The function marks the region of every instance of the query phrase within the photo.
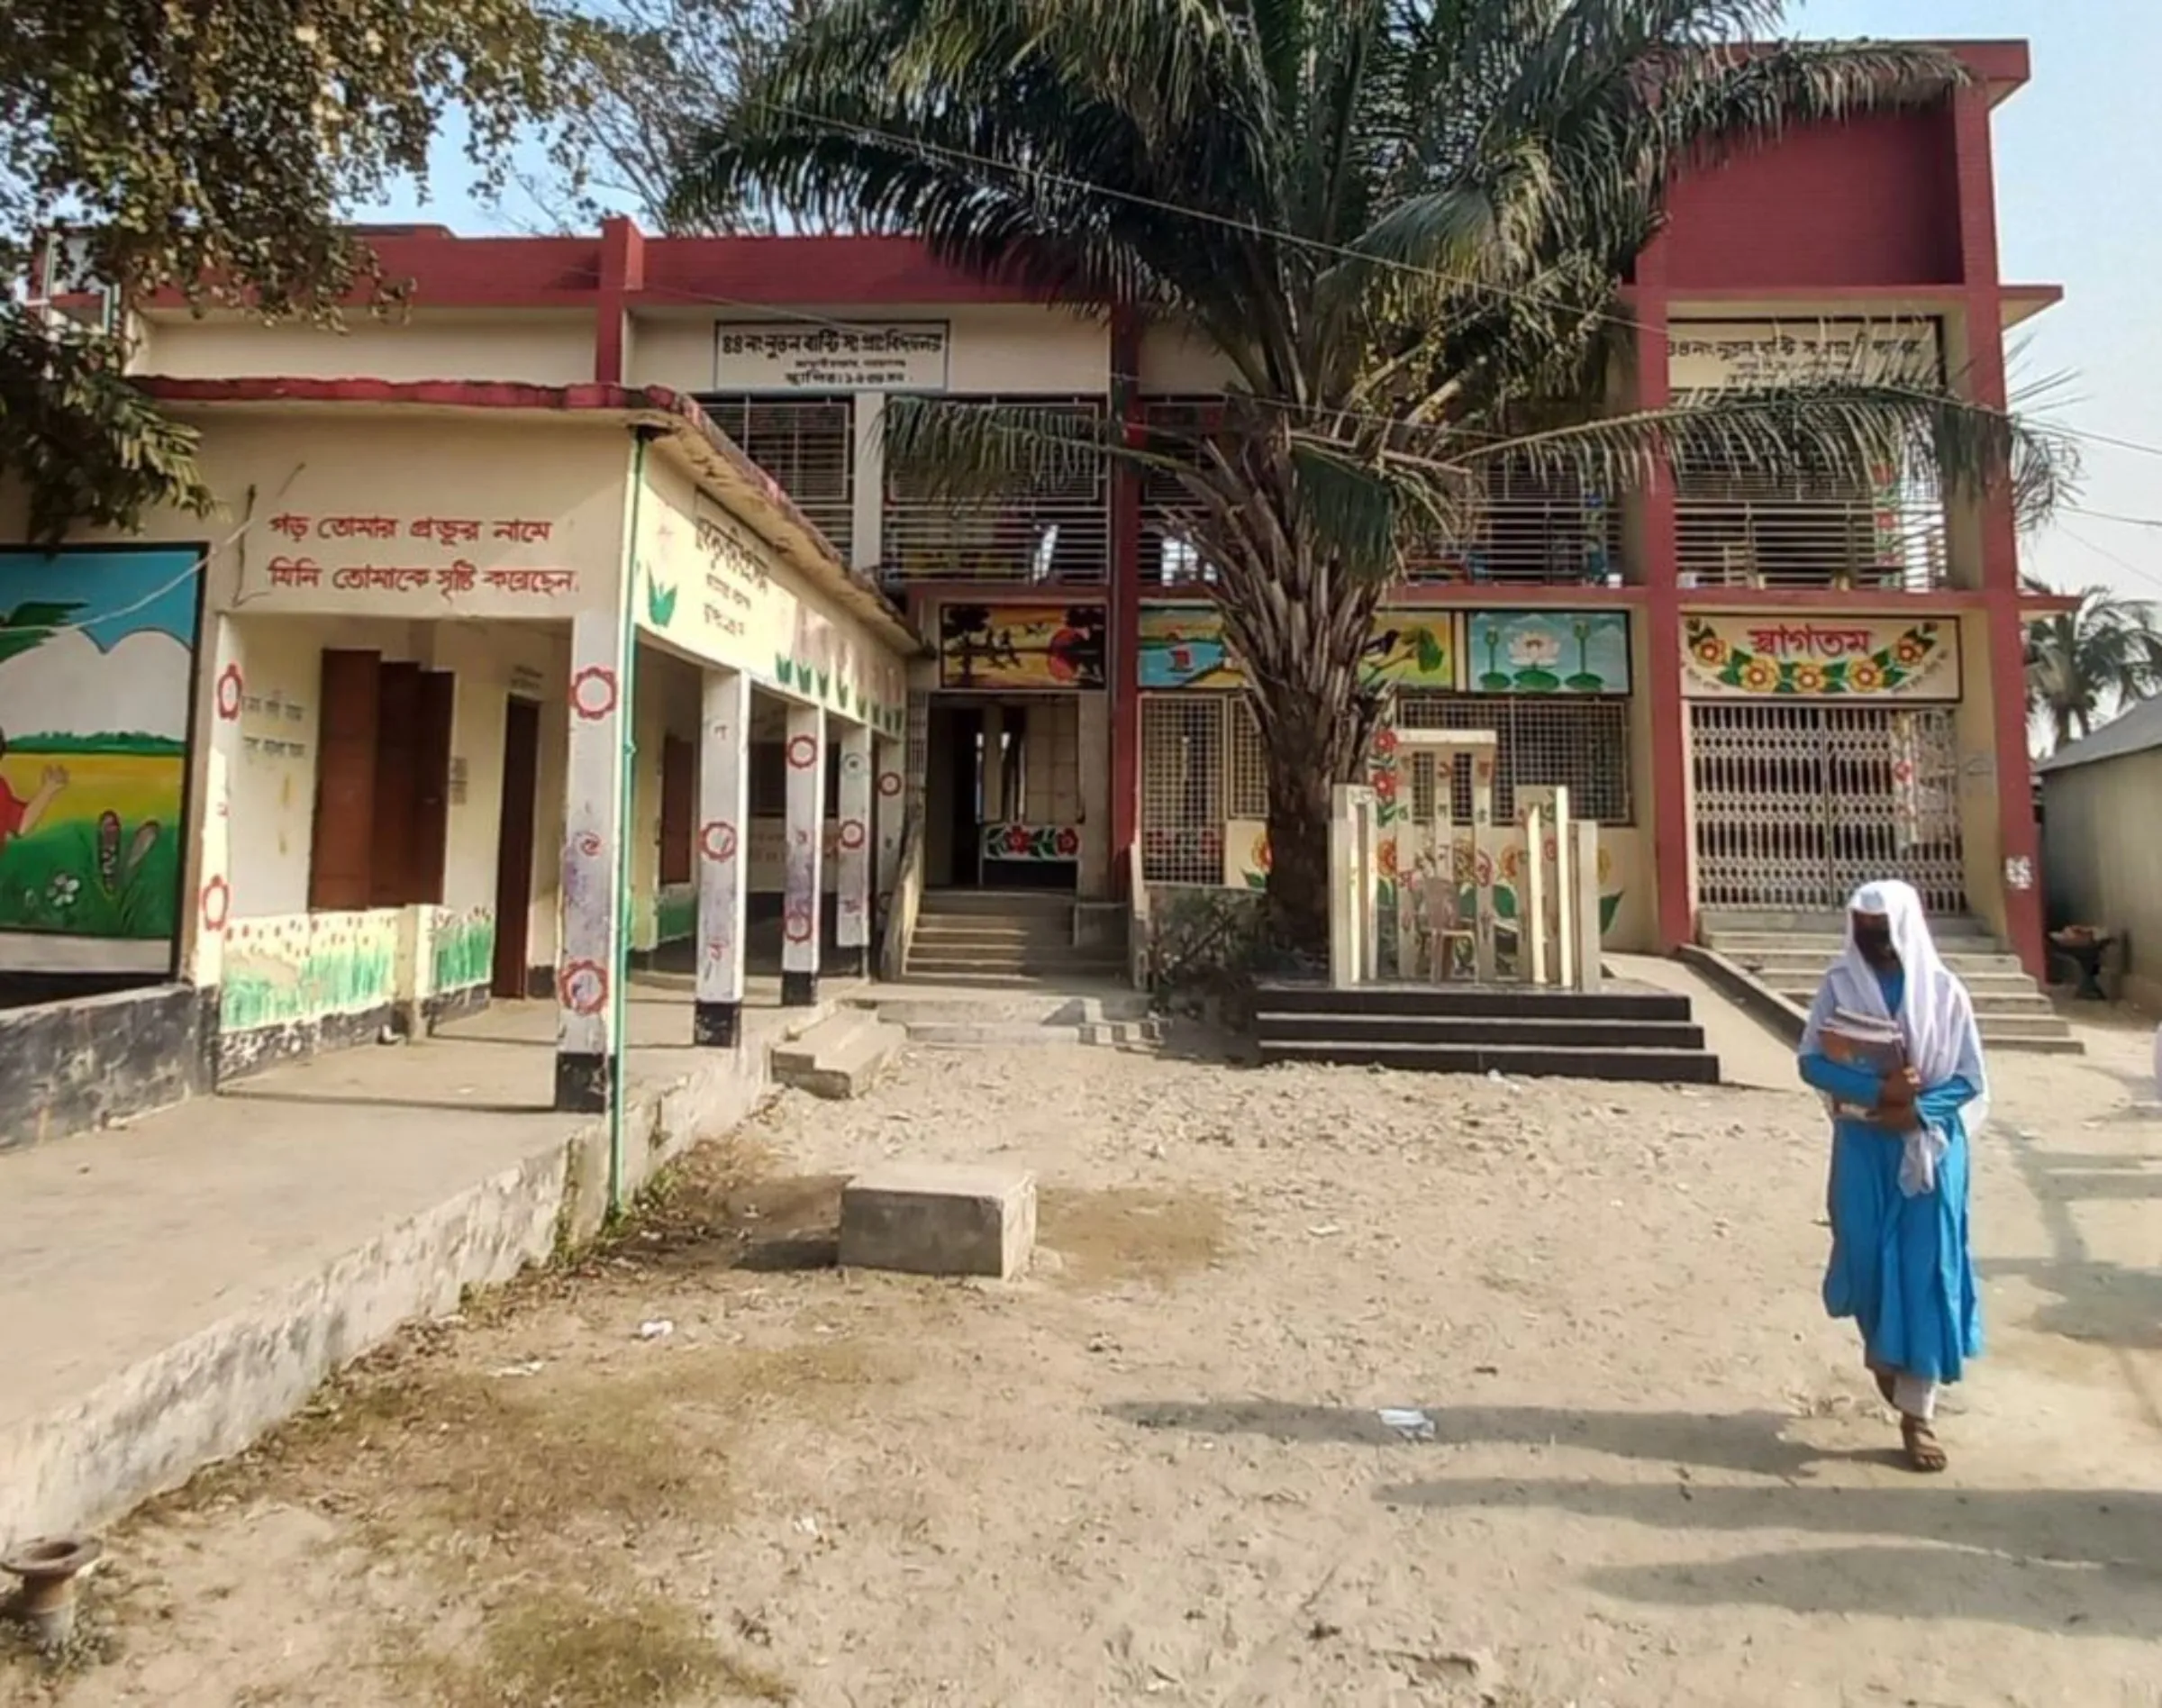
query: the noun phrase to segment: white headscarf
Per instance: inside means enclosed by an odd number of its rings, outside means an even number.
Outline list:
[[[1987,1084],[1971,999],[1962,982],[1943,964],[1929,931],[1920,896],[1907,883],[1889,879],[1863,886],[1849,903],[1842,957],[1830,970],[1811,1009],[1801,1046],[1803,1055],[1821,1050],[1823,1028],[1837,1010],[1880,1019],[1895,1019],[1905,1040],[1908,1058],[1926,1091],[1956,1077],[1965,1078],[1977,1093],[1962,1115],[1969,1139],[1978,1133],[1989,1113]],[[1857,913],[1885,916],[1903,977],[1903,1002],[1897,1016],[1889,1013],[1877,972],[1862,956],[1855,940],[1854,918]],[[1901,1168],[1901,1189],[1911,1197],[1934,1188],[1937,1166],[1949,1144],[1941,1130],[1930,1126],[1907,1134]]]

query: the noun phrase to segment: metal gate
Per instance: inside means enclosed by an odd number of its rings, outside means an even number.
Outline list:
[[[1958,810],[1958,762],[1952,709],[1704,701],[1691,705],[1699,908],[1808,913],[1837,911],[1858,886],[1876,878],[1902,877],[1913,885],[1932,913],[1962,913],[1967,908]]]

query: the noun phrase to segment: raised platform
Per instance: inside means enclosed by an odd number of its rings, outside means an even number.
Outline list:
[[[1256,1027],[1263,1063],[1303,1061],[1441,1073],[1683,1084],[1717,1084],[1721,1068],[1685,995],[1640,986],[1612,984],[1596,995],[1515,986],[1379,984],[1339,990],[1320,983],[1265,984],[1258,994]]]

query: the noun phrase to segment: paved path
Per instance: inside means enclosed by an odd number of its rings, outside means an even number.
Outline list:
[[[200,1462],[190,1440],[230,1449],[246,1420],[358,1351],[419,1304],[455,1301],[462,1283],[504,1276],[549,1248],[565,1194],[579,1187],[577,1140],[597,1147],[598,1185],[605,1196],[605,1123],[552,1112],[554,1006],[506,1004],[417,1043],[345,1050],[242,1080],[223,1093],[130,1122],[0,1156],[0,1541],[24,1529],[89,1520]],[[740,1118],[763,1089],[764,1045],[804,1014],[778,1010],[774,991],[754,989],[743,1057],[694,1049],[685,981],[642,979],[628,1002],[634,1168],[645,1172],[662,1098],[695,1086],[702,1095],[668,1115],[668,1124]],[[98,1437],[127,1430],[171,1435],[168,1448],[143,1452]],[[755,1083],[734,1086],[739,1064],[755,1068]],[[303,1333],[298,1317],[325,1319]]]

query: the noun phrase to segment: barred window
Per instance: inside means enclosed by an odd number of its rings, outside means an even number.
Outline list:
[[[1230,696],[1185,694],[1144,697],[1141,718],[1141,822],[1144,877],[1149,883],[1215,886],[1222,883],[1224,837],[1225,714]]]
[[[1227,817],[1237,820],[1265,821],[1268,815],[1267,759],[1257,717],[1250,703],[1242,695],[1227,696],[1223,703],[1225,719],[1229,728],[1229,770]]]
[[[806,517],[821,530],[844,563],[850,561],[853,529],[853,405],[851,398],[765,398],[741,395],[714,395],[700,400],[707,414],[753,461],[776,479]]]
[[[1633,823],[1628,698],[1581,696],[1534,698],[1411,692],[1398,697],[1394,720],[1399,730],[1493,731],[1497,739],[1494,813],[1498,820],[1514,821],[1516,786],[1567,786],[1573,816],[1611,825]],[[1410,757],[1412,815],[1420,822],[1433,822],[1438,785],[1437,755],[1414,753]],[[1459,758],[1452,781],[1450,817],[1457,823],[1469,822],[1472,812],[1469,759]]]

